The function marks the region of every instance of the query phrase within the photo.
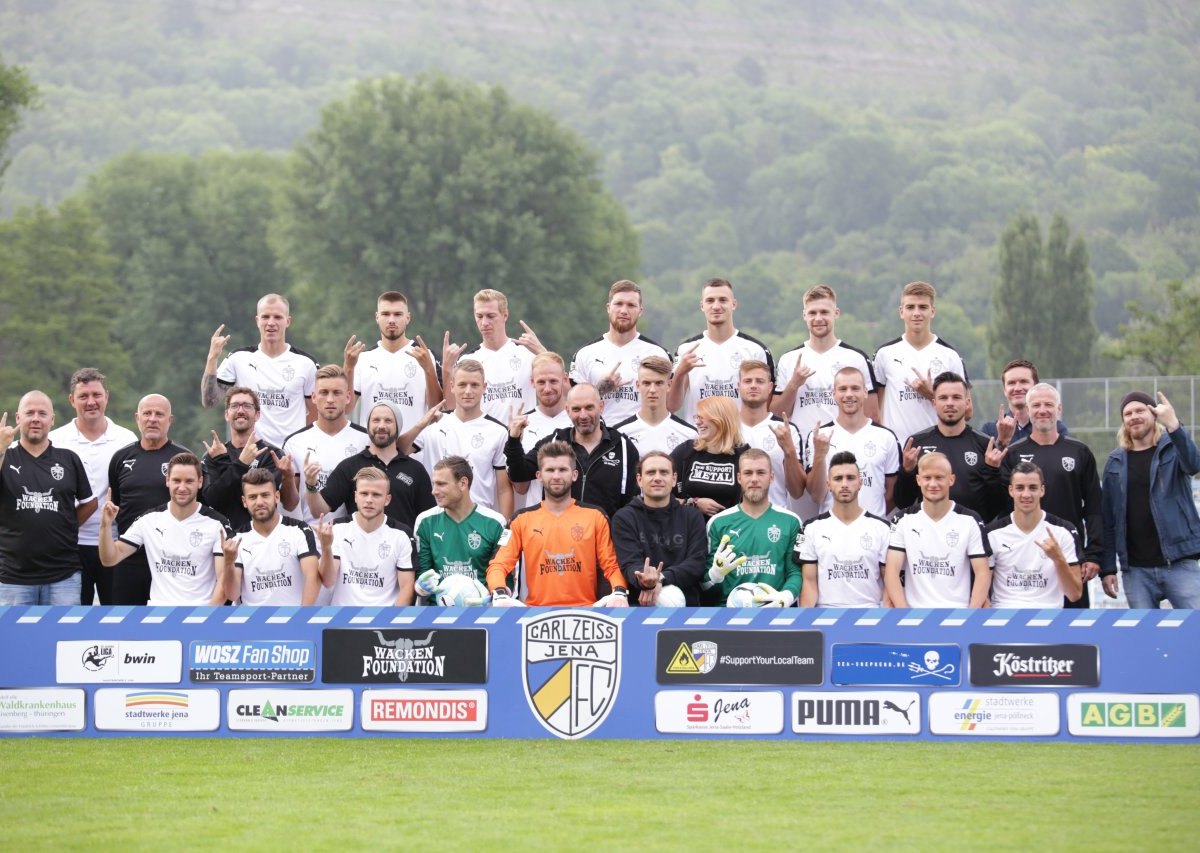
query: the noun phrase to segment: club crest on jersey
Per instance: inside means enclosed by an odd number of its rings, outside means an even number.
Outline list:
[[[168,461],[161,464],[161,472],[163,476],[166,476],[168,471],[169,465]]]
[[[956,546],[960,540],[960,536],[959,532],[955,530],[950,530],[946,536],[946,541],[949,546],[952,547]]]
[[[285,381],[291,381],[295,375],[295,371],[293,367],[289,365],[284,367],[282,371],[282,376]]]
[[[767,529],[767,536],[770,542],[777,543],[781,537],[781,530],[777,525],[773,524]]]
[[[978,461],[978,454],[973,451],[966,451],[963,455],[964,460],[968,466],[974,467]]]
[[[292,547],[290,542],[285,541],[281,541],[277,547],[278,552],[280,556],[285,558],[292,555]]]
[[[864,549],[872,549],[874,542],[870,534],[865,533],[859,538],[860,546]]]
[[[763,449],[768,452],[775,449],[777,446],[777,441],[773,433],[769,433],[764,436],[763,443]]]
[[[200,546],[203,541],[203,535],[201,531],[197,530],[192,530],[189,535],[189,543],[191,547],[195,548]]]
[[[621,671],[621,623],[597,612],[557,611],[530,619],[524,624],[522,636],[522,681],[530,709],[540,724],[558,738],[577,739],[589,735],[603,723],[614,706],[618,693]]]
[[[473,434],[470,443],[473,449],[478,449],[482,447],[485,440],[483,434],[478,432]]]
[[[570,530],[570,534],[573,540],[577,542],[583,539],[585,532],[584,527],[579,524],[574,524]]]
[[[343,448],[344,457],[348,458],[354,455],[359,452],[352,446],[348,445]]]
[[[736,352],[729,356],[729,364],[735,369],[739,368],[741,364],[745,359],[744,353]]]
[[[65,470],[60,464],[56,463],[50,468],[50,474],[54,480],[59,481],[63,479],[65,475]]]
[[[868,457],[874,457],[877,451],[877,446],[873,441],[869,441],[864,445],[863,450],[864,454]]]
[[[390,555],[391,548],[390,543],[384,542],[379,544],[377,551],[380,558],[385,559]]]
[[[1076,460],[1072,457],[1063,457],[1061,460],[1062,467],[1067,472],[1072,472],[1075,468],[1075,464]]]
[[[404,372],[405,376],[410,379],[414,378],[417,374],[417,364],[411,362],[404,365]]]
[[[519,356],[513,355],[509,361],[509,366],[511,370],[515,373],[520,371],[521,365],[521,360]]]
[[[482,545],[482,537],[477,531],[473,531],[467,535],[467,544],[472,550],[476,550]]]
[[[944,372],[944,364],[940,358],[934,357],[929,364],[929,374],[931,377],[935,377]]]

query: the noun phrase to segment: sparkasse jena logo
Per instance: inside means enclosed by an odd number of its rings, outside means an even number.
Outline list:
[[[674,691],[658,691],[655,697],[655,723],[658,732],[668,734],[779,734],[783,729],[783,695],[778,691]]]
[[[607,717],[616,701],[621,676],[621,624],[599,613],[572,611],[556,611],[532,619],[525,623],[522,634],[523,684],[529,707],[540,724],[550,732],[563,739],[581,738],[593,732]]]

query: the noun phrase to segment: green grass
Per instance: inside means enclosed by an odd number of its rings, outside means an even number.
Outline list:
[[[1192,849],[1200,829],[1200,747],[1167,745],[695,742],[602,742],[375,740],[26,740],[0,740],[0,846],[11,850],[56,848],[463,849],[768,849],[823,848]]]

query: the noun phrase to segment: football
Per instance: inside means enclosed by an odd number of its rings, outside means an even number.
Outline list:
[[[435,595],[435,601],[438,606],[449,607],[457,607],[478,606],[490,603],[490,596],[484,585],[474,578],[463,575],[448,575],[438,586]]]

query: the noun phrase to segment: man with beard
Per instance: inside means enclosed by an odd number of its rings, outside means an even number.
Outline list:
[[[538,447],[537,474],[543,488],[543,499],[539,505],[523,510],[512,519],[508,535],[488,567],[486,585],[493,595],[493,605],[504,606],[515,602],[505,580],[516,570],[519,560],[524,559],[528,593],[524,602],[530,606],[590,606],[597,601],[597,589],[602,576],[612,586],[612,593],[599,598],[605,606],[628,607],[627,589],[613,546],[607,517],[596,508],[580,506],[572,496],[572,487],[579,475],[576,465],[576,453],[566,442],[550,441]]]
[[[203,479],[200,459],[185,451],[169,460],[165,482],[170,497],[167,505],[141,515],[114,541],[110,525],[119,515],[119,507],[110,501],[102,512],[99,551],[104,566],[115,566],[139,551],[144,551],[152,576],[148,603],[153,606],[219,606],[225,602],[223,540],[233,535],[222,515],[198,502]]]
[[[595,388],[587,384],[580,384],[568,391],[566,411],[573,427],[558,429],[542,439],[527,453],[520,442],[526,425],[525,416],[516,413],[511,419],[504,451],[510,478],[515,482],[527,482],[534,479],[539,468],[537,460],[540,447],[552,441],[564,443],[574,450],[579,476],[573,483],[572,494],[578,502],[598,508],[609,518],[636,494],[636,467],[639,456],[636,448],[626,436],[604,425],[602,418],[604,407]]]
[[[359,453],[371,444],[367,429],[351,422],[346,414],[350,404],[349,382],[342,367],[338,365],[325,365],[317,371],[315,397],[317,416],[312,425],[290,435],[283,445],[284,454],[292,460],[292,467],[297,470],[296,478],[303,476],[301,466],[319,465],[315,484],[318,491],[324,489],[330,473],[342,461]],[[312,524],[316,520],[310,511],[306,500],[302,501],[297,490],[293,500],[289,502],[287,492],[281,492],[283,511],[289,516]],[[336,521],[350,514],[345,506],[338,504],[329,512],[330,520]]]
[[[165,480],[169,462],[180,453],[191,453],[188,449],[169,440],[168,433],[173,420],[171,402],[162,395],[152,394],[142,398],[134,417],[141,436],[139,440],[118,450],[109,463],[110,501],[119,507],[116,522],[118,533],[123,534],[139,516],[152,509],[160,508],[170,500],[170,493]],[[151,572],[144,552],[140,551],[124,561],[119,572],[113,572],[113,605],[146,605],[151,589]]]
[[[570,378],[573,384],[592,384],[596,388],[604,407],[606,423],[615,424],[634,415],[638,409],[638,396],[635,384],[639,365],[645,358],[654,356],[666,358],[668,352],[661,346],[637,332],[637,324],[643,312],[642,291],[635,282],[622,280],[611,285],[606,306],[610,326],[604,335],[580,349],[571,361]]]
[[[800,455],[802,439],[795,425],[778,416],[771,414],[768,407],[773,393],[769,367],[764,361],[746,360],[739,366],[739,414],[742,438],[749,447],[763,450],[771,457],[773,474],[770,495],[771,504],[785,508],[790,506],[790,499],[797,499],[805,493],[806,477]]]
[[[1081,441],[1060,434],[1057,429],[1062,413],[1061,401],[1057,389],[1047,383],[1039,383],[1029,390],[1026,399],[1033,427],[1029,437],[1010,445],[1001,464],[1001,478],[1006,488],[1017,464],[1023,461],[1034,462],[1043,472],[1045,491],[1041,506],[1046,512],[1074,525],[1083,542],[1080,567],[1083,581],[1083,592],[1077,601],[1066,601],[1067,608],[1087,608],[1090,601],[1087,582],[1098,575],[1104,551],[1102,535],[1102,496],[1096,461],[1091,449]],[[1012,504],[1009,498],[1002,510],[1011,512]]]
[[[830,457],[828,488],[833,500],[831,511],[807,521],[800,553],[803,575],[800,607],[864,608],[880,606],[883,596],[882,568],[886,560],[890,531],[889,522],[864,510],[858,500],[862,480],[857,461],[852,453],[843,451]]]
[[[840,451],[850,451],[858,461],[863,481],[860,501],[866,510],[884,518],[894,506],[893,495],[895,481],[900,465],[900,449],[893,431],[871,421],[865,413],[864,407],[867,395],[864,374],[856,368],[844,367],[835,375],[834,397],[840,411],[834,421],[820,425],[811,432],[805,445],[805,462],[808,492],[824,513],[830,510],[833,501],[827,490],[828,458]]]
[[[707,527],[710,566],[701,583],[702,598],[717,606],[724,606],[731,592],[742,584],[755,584],[758,589],[754,599],[763,607],[789,607],[795,604],[801,591],[802,579],[799,551],[802,541],[803,523],[794,513],[771,504],[769,497],[772,469],[770,457],[764,451],[750,448],[739,456],[737,476],[743,498],[738,504],[713,516]]]
[[[1007,407],[1001,406],[997,420],[985,423],[981,429],[982,434],[997,438],[997,446],[1003,451],[1013,443],[1028,437],[1033,428],[1027,405],[1027,394],[1030,388],[1039,383],[1039,376],[1036,366],[1026,359],[1013,359],[1003,369],[1000,377]],[[1059,420],[1056,428],[1060,435],[1068,435],[1068,428]]]
[[[707,543],[704,515],[693,506],[677,502],[673,497],[676,481],[673,459],[659,449],[639,458],[637,479],[641,494],[616,513],[611,524],[616,554],[629,588],[639,593],[630,603],[642,606],[699,606],[699,584],[706,568]]]
[[[234,530],[243,530],[250,522],[250,515],[242,501],[242,476],[249,471],[261,468],[271,473],[277,485],[288,501],[296,503],[299,497],[291,458],[283,458],[282,451],[258,437],[256,429],[261,413],[257,394],[250,388],[234,386],[225,395],[225,419],[229,427],[229,441],[223,443],[216,432],[212,432],[212,445],[205,443],[206,453],[202,460],[204,480],[200,501],[225,516]]]
[[[378,297],[375,318],[380,334],[377,347],[358,355],[353,348],[348,348],[345,359],[355,395],[361,400],[360,419],[364,419],[376,402],[385,401],[396,404],[405,423],[414,423],[431,407],[443,399],[436,363],[431,352],[419,335],[412,340],[405,334],[412,317],[405,294],[389,290]]]
[[[522,414],[526,419],[526,425],[521,437],[522,448],[527,452],[532,450],[538,442],[557,429],[571,426],[571,422],[566,412],[566,398],[569,382],[562,357],[552,352],[544,352],[535,357],[532,363],[532,381],[537,397],[537,406]],[[535,480],[527,483],[513,483],[515,509],[519,509],[539,504],[542,495],[540,483]]]
[[[117,450],[137,440],[137,436],[130,430],[113,422],[106,414],[109,396],[105,375],[95,368],[87,367],[75,371],[70,380],[68,401],[77,414],[73,420],[51,431],[48,437],[55,447],[72,450],[79,456],[86,470],[93,494],[101,504],[107,501],[109,488],[108,473],[110,460]],[[101,605],[112,605],[112,571],[100,564],[98,550],[99,512],[94,512],[79,528],[79,553],[81,568],[81,604],[89,607],[97,597]]]
[[[977,514],[949,499],[955,475],[945,454],[934,452],[921,457],[917,465],[917,480],[923,499],[898,515],[892,526],[884,572],[887,606],[902,608],[981,608],[986,606],[991,583],[990,552],[982,521]],[[905,583],[901,583],[901,572],[906,572]]]
[[[1156,609],[1165,598],[1177,609],[1200,609],[1200,567],[1196,561],[1200,550],[1200,523],[1191,494],[1193,478],[1200,470],[1200,453],[1163,392],[1158,392],[1158,403],[1149,395],[1136,390],[1124,396],[1121,406],[1122,426],[1118,434],[1120,446],[1109,454],[1104,471],[1103,508],[1104,537],[1103,582],[1106,594],[1116,598],[1118,561],[1129,606],[1138,609]]]
[[[362,469],[372,467],[382,472],[390,485],[390,500],[386,505],[386,518],[411,528],[419,514],[433,505],[430,480],[423,466],[414,459],[401,452],[397,444],[400,417],[393,404],[382,402],[375,404],[368,413],[368,431],[370,443],[363,451],[340,462],[329,475],[324,488],[317,486],[321,467],[319,463],[307,458],[304,463],[304,475],[310,511],[315,518],[321,518],[333,508],[344,505],[351,514],[356,510],[356,475]]]
[[[614,429],[632,440],[640,455],[656,450],[670,454],[678,444],[694,441],[697,435],[697,427],[672,414],[667,408],[667,402],[672,382],[672,365],[668,358],[650,355],[639,364],[636,384],[641,406],[634,415],[613,425]]]
[[[318,524],[316,530],[320,543],[319,570],[323,585],[332,590],[332,606],[382,607],[412,605],[414,600],[414,575],[410,532],[390,523],[385,511],[393,495],[389,492],[388,475],[378,468],[366,465],[353,475],[354,493],[351,501],[356,510],[351,516],[336,523],[325,521]],[[372,418],[378,407],[391,404],[379,403],[369,413]]]
[[[19,402],[15,427],[7,426],[8,412],[0,416],[0,605],[79,605],[81,570],[77,543],[80,523],[94,513],[97,504],[82,460],[71,450],[56,447],[47,439],[54,422],[53,404],[45,393],[36,390],[26,393]],[[19,440],[13,444],[14,434],[19,433]]]
[[[270,472],[262,468],[247,471],[242,480],[244,506],[251,519],[249,526],[238,537],[226,539],[222,548],[226,567],[226,594],[229,599],[244,605],[307,606],[315,603],[320,583],[315,539],[312,531],[305,523],[280,516],[278,510],[280,496]]]
[[[923,453],[942,452],[949,460],[955,477],[950,496],[957,504],[970,508],[986,520],[994,519],[1003,509],[1004,499],[998,470],[1005,453],[997,447],[997,441],[971,428],[965,420],[970,393],[969,385],[959,374],[944,371],[933,380],[933,401],[938,420],[936,425],[909,438],[903,447],[902,468],[895,488],[895,506],[908,507],[921,497],[916,482],[917,461]]]

